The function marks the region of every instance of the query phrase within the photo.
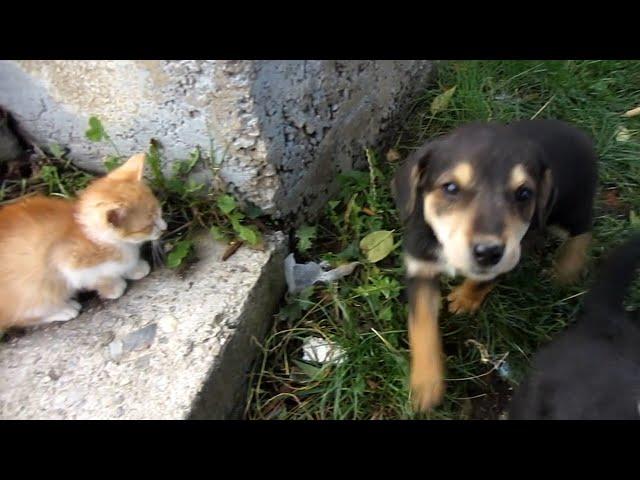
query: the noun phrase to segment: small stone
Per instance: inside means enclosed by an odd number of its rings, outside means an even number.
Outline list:
[[[116,362],[120,361],[124,352],[123,342],[119,340],[115,340],[110,343],[108,347],[109,355],[112,360]]]
[[[130,333],[123,338],[122,342],[124,351],[127,352],[148,348],[153,343],[157,330],[157,323],[152,323],[140,329]]]
[[[163,317],[159,320],[158,325],[161,331],[165,333],[170,333],[175,331],[178,323],[175,317],[167,315],[168,316]]]
[[[253,138],[238,138],[233,144],[236,148],[243,149],[247,149],[255,145],[257,139]]]
[[[115,339],[115,335],[114,332],[110,331],[101,335],[101,345],[106,346],[110,344]]]
[[[149,354],[139,358],[135,361],[135,364],[136,368],[146,368],[149,366],[150,362],[150,358]]]

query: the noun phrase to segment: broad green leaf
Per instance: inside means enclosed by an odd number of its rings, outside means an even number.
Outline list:
[[[255,245],[259,243],[260,238],[259,234],[255,229],[238,224],[234,226],[235,230],[242,239],[246,241],[251,245]]]
[[[629,218],[631,226],[635,228],[640,228],[640,216],[637,215],[635,211],[631,210],[633,211],[630,211]]]
[[[210,229],[210,232],[215,240],[217,240],[222,241],[226,239],[226,236],[220,227],[216,226],[212,226]]]
[[[167,260],[167,267],[172,268],[176,268],[181,265],[183,261],[187,256],[192,248],[193,242],[189,240],[182,240],[177,242],[171,251],[168,255]]]
[[[375,263],[387,257],[394,249],[393,235],[391,231],[383,230],[379,230],[369,234],[362,239],[360,243],[360,248],[370,262]]]
[[[296,237],[298,240],[297,244],[298,248],[301,252],[305,252],[312,246],[312,242],[316,237],[317,226],[312,226],[304,225],[296,231]]]
[[[455,92],[457,86],[453,86],[453,87],[447,90],[436,97],[433,100],[430,107],[432,115],[435,115],[440,112],[444,110],[448,107],[449,103]]]
[[[85,133],[86,137],[90,140],[96,142],[102,141],[104,139],[109,138],[105,131],[100,121],[97,117],[93,116],[89,120],[89,129]]]
[[[228,214],[236,208],[236,203],[233,197],[229,195],[222,195],[217,199],[217,204],[220,209],[224,214]]]

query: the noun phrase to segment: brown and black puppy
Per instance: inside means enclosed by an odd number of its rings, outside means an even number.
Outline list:
[[[637,310],[634,316],[626,311],[623,302],[636,278],[636,271],[640,263],[640,234],[636,234],[613,252],[601,267],[596,281],[585,297],[583,310],[576,322],[536,353],[532,363],[532,370],[516,391],[509,410],[509,418],[513,420],[640,420],[640,320]]]
[[[495,278],[510,271],[519,263],[522,239],[530,231],[543,229],[547,225],[557,226],[569,235],[555,264],[558,279],[565,282],[575,279],[582,270],[591,236],[593,202],[597,180],[597,156],[589,137],[574,127],[556,120],[533,120],[506,125],[495,123],[477,123],[465,125],[442,137],[430,141],[409,156],[396,173],[393,184],[396,203],[405,226],[404,246],[410,308],[409,325],[412,400],[416,409],[425,411],[441,402],[444,392],[444,369],[438,319],[440,300],[439,275],[464,276],[466,280],[448,296],[450,312],[475,312],[493,287]]]

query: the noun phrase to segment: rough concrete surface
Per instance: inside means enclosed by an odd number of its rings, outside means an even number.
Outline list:
[[[333,60],[265,61],[174,60],[170,61],[0,61],[0,105],[7,107],[42,146],[55,142],[70,147],[72,156],[80,165],[93,170],[102,170],[102,158],[114,152],[108,143],[93,144],[84,137],[89,116],[99,116],[121,153],[128,154],[146,149],[152,137],[164,146],[168,160],[183,159],[197,146],[209,153],[212,141],[216,157],[224,161],[220,174],[227,186],[241,198],[251,201],[273,216],[297,219],[314,216],[336,187],[336,173],[364,164],[364,148],[379,146],[400,123],[412,100],[421,93],[432,76],[432,63],[427,61],[339,61]]]
[[[219,244],[211,244],[200,249],[203,258],[182,276],[166,270],[157,271],[140,281],[130,283],[128,291],[119,300],[97,304],[72,321],[43,327],[0,343],[0,419],[148,419],[227,418],[237,415],[239,403],[245,391],[246,374],[254,358],[255,346],[251,337],[262,338],[284,289],[283,263],[286,252],[284,236],[279,233],[270,236],[264,252],[242,248],[225,262],[218,260],[225,247]]]

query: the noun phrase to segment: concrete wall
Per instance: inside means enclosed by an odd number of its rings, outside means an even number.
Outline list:
[[[0,105],[10,109],[25,129],[42,145],[57,143],[71,148],[71,155],[82,167],[102,171],[102,159],[113,151],[108,143],[90,143],[84,136],[89,116],[97,115],[123,155],[146,149],[152,137],[164,146],[168,159],[183,159],[198,145],[208,152],[212,141],[219,159],[227,151],[221,176],[229,188],[242,198],[253,202],[275,217],[303,218],[317,213],[335,187],[335,175],[364,160],[364,148],[377,146],[389,136],[391,124],[396,125],[414,98],[421,93],[432,76],[431,61],[181,61],[0,61]]]

